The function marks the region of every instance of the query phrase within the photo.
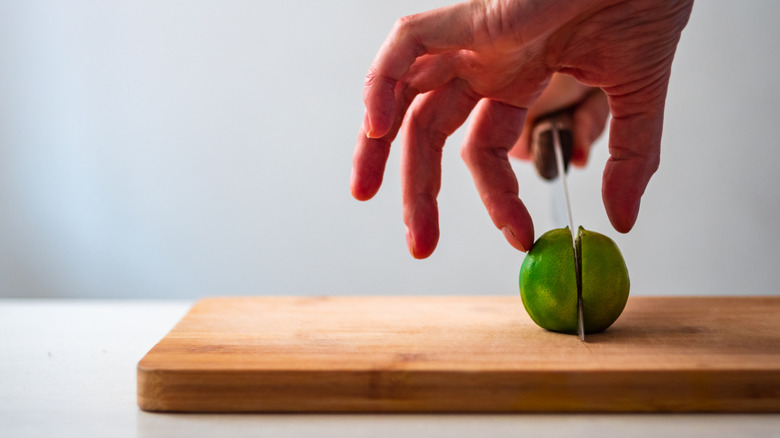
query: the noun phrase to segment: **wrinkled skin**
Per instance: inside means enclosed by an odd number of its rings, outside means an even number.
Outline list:
[[[617,231],[628,232],[636,221],[642,194],[659,164],[664,107],[673,58],[682,31],[690,16],[693,0],[474,0],[399,19],[372,62],[364,87],[365,116],[354,153],[350,192],[359,200],[371,199],[380,187],[391,144],[403,125],[402,164],[403,217],[406,225],[409,250],[414,257],[425,258],[433,252],[439,239],[437,196],[440,188],[441,152],[447,138],[472,115],[461,152],[490,217],[512,246],[526,252],[534,241],[533,221],[518,195],[519,189],[508,156],[527,158],[530,128],[534,116],[562,107],[575,106],[574,126],[575,138],[573,164],[585,165],[591,143],[601,134],[610,112],[609,157],[603,173],[602,197],[610,221]]]

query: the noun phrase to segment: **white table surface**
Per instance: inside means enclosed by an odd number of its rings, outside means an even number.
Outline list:
[[[780,437],[780,414],[738,414],[663,415],[587,414],[415,415],[275,414],[209,415],[148,413],[140,411],[136,404],[136,363],[186,312],[192,303],[183,301],[110,301],[0,300],[0,437],[180,437],[352,437],[458,437],[462,436],[497,437],[651,437]]]

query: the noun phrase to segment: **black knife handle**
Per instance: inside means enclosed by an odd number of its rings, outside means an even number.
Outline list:
[[[531,156],[539,175],[546,180],[554,180],[558,175],[558,167],[555,159],[552,127],[554,123],[557,127],[563,158],[565,171],[567,171],[573,151],[573,118],[570,108],[540,117],[534,123],[530,141]]]

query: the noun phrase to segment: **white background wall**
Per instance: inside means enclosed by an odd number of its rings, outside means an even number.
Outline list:
[[[489,221],[458,153],[463,131],[457,132],[445,148],[439,248],[429,260],[417,261],[407,254],[401,218],[398,155],[393,153],[383,188],[374,200],[361,204],[350,197],[348,187],[352,151],[363,111],[361,94],[364,73],[396,18],[445,4],[444,0],[238,1],[148,0],[80,1],[0,0],[0,297],[148,297],[181,298],[233,294],[515,294],[522,254],[512,249]],[[574,172],[570,179],[576,222],[614,237],[627,258],[634,294],[778,294],[780,200],[777,171],[780,155],[776,119],[780,110],[777,45],[780,40],[780,1],[700,0],[678,49],[668,100],[661,168],[649,186],[635,230],[623,236],[610,228],[600,199],[600,178],[606,155],[606,137],[599,142],[589,168]],[[515,163],[522,194],[536,222],[537,234],[556,225],[550,219],[552,188],[539,180],[528,163]]]

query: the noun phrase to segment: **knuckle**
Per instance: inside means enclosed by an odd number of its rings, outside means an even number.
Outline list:
[[[461,147],[460,152],[460,156],[466,165],[470,168],[477,162],[477,152],[478,152],[476,148],[467,143]]]
[[[655,174],[660,167],[660,154],[655,153],[647,157],[647,167],[649,175]]]
[[[378,75],[377,69],[376,69],[375,65],[371,65],[368,72],[367,73],[364,82],[364,87],[369,88],[376,82]]]
[[[416,23],[417,19],[417,14],[403,16],[397,20],[394,26],[394,30],[397,35],[403,35],[409,33],[414,27]]]
[[[407,43],[411,54],[415,57],[419,57],[425,53],[425,46],[421,40],[420,31],[422,25],[421,20],[421,14],[414,14],[401,17],[395,23],[391,32],[391,40]]]

